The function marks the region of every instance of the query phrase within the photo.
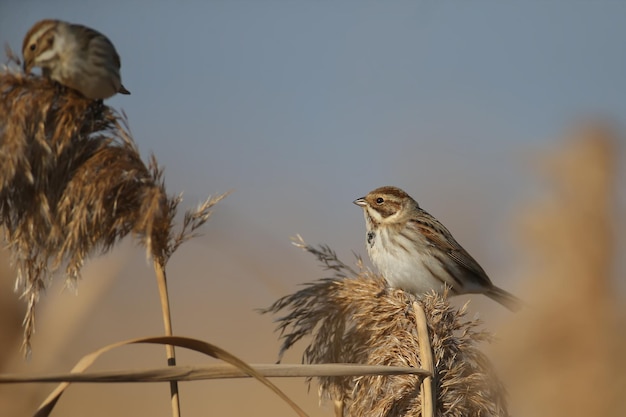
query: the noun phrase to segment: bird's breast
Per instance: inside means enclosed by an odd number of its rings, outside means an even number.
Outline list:
[[[383,276],[391,287],[399,288],[420,296],[432,290],[443,292],[444,285],[449,279],[446,272],[439,262],[431,253],[429,248],[419,242],[392,230],[386,230],[380,227],[378,231],[368,233],[368,253],[373,264]]]

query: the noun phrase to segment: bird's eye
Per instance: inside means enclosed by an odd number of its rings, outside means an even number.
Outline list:
[[[384,199],[381,197],[380,197],[376,199],[376,203],[379,204],[380,204],[384,203]]]
[[[32,52],[33,51],[36,49],[36,44],[31,44],[29,48]]]

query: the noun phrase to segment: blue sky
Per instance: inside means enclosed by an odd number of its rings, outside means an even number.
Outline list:
[[[19,50],[24,33],[38,19],[52,17],[85,24],[104,32],[115,44],[122,59],[123,82],[133,95],[114,97],[108,104],[127,112],[132,131],[145,157],[153,151],[165,169],[170,193],[184,192],[190,205],[207,194],[235,190],[218,209],[215,226],[238,233],[252,229],[266,240],[287,245],[289,236],[300,233],[312,243],[325,242],[341,251],[363,252],[364,224],[361,213],[351,202],[377,186],[389,184],[403,187],[444,223],[475,256],[495,269],[508,242],[504,232],[519,205],[540,179],[532,175],[531,159],[556,145],[558,137],[581,117],[601,115],[623,126],[626,113],[625,1],[520,1],[516,2],[354,1],[273,1],[187,1],[183,2],[61,1],[2,2],[0,6],[0,40]]]

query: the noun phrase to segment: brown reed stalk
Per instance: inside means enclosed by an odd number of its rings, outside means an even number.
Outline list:
[[[430,339],[428,333],[427,322],[426,315],[423,308],[418,302],[414,301],[412,304],[417,330],[417,334],[420,351],[420,357],[424,367],[432,375],[423,378],[420,390],[421,395],[422,413],[422,417],[434,417],[434,406],[436,402],[436,393],[433,382],[434,368],[433,358]]]
[[[183,366],[171,366],[159,368],[86,372],[75,372],[48,374],[27,374],[22,373],[6,374],[0,373],[0,384],[33,383],[37,382],[44,383],[61,382],[84,383],[159,382],[176,380],[181,381],[194,381],[233,378],[253,378],[246,370],[229,363],[217,363],[209,365]],[[327,376],[366,375],[370,374],[385,375],[412,374],[426,373],[415,368],[345,364],[310,364],[306,365],[298,364],[248,364],[251,368],[263,377],[282,378],[308,377],[315,376]]]
[[[421,345],[413,303],[417,303],[424,311],[431,345],[426,348],[432,350],[434,367],[433,390],[436,394],[434,416],[508,416],[504,389],[487,358],[477,347],[478,343],[492,340],[488,333],[478,330],[479,320],[465,320],[465,307],[459,310],[452,307],[445,297],[432,293],[419,300],[404,291],[387,289],[383,278],[371,273],[357,260],[357,271],[338,259],[335,253],[326,246],[314,247],[308,245],[300,239],[296,244],[316,256],[333,275],[314,283],[306,284],[303,289],[280,299],[263,312],[282,314],[276,319],[283,343],[278,357],[306,336],[312,337],[303,354],[303,362],[312,364],[333,363],[355,363],[373,365],[407,366],[425,368],[425,356],[420,353]],[[424,415],[420,393],[422,377],[415,375],[383,376],[376,375],[353,377],[319,377],[319,396],[334,402],[336,411],[345,416],[405,416]]]
[[[173,233],[174,219],[181,196],[168,197],[163,183],[162,172],[153,155],[148,165],[144,164],[128,129],[125,117],[101,102],[86,99],[79,94],[42,78],[5,69],[0,71],[0,217],[17,271],[16,289],[28,303],[24,326],[24,349],[28,355],[35,322],[35,307],[41,292],[54,274],[64,265],[67,286],[76,287],[84,261],[90,254],[106,252],[130,232],[144,247],[153,260],[160,289],[166,335],[172,335],[172,329],[166,288],[165,267],[172,253],[208,219],[212,208],[224,195],[208,199],[195,210],[188,211],[178,235]],[[173,347],[167,349],[169,363],[175,363]],[[172,401],[178,403],[176,382],[172,386]]]

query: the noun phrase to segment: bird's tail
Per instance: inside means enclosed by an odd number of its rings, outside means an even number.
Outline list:
[[[493,286],[484,294],[501,304],[510,310],[514,312],[520,310],[523,304],[521,300],[517,297],[506,291],[496,286]]]

